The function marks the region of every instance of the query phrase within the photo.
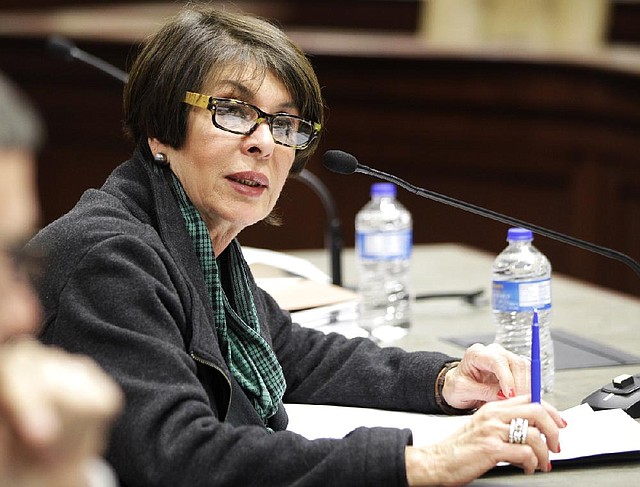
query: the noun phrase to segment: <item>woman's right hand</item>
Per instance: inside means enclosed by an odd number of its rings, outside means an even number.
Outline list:
[[[539,470],[546,472],[551,470],[549,451],[560,452],[559,429],[567,426],[557,410],[547,403],[531,403],[528,396],[519,396],[515,398],[485,404],[473,415],[465,426],[449,437],[439,443],[423,447],[407,447],[405,454],[408,482],[410,486],[444,485],[464,485],[477,478],[501,462],[505,462],[521,467],[527,475]],[[528,427],[525,444],[509,443],[511,421],[516,418],[528,419]]]

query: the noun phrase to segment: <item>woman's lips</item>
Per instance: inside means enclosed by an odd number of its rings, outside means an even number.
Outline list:
[[[263,193],[269,186],[269,181],[268,177],[261,173],[249,171],[245,172],[239,172],[227,176],[227,179],[233,183],[233,187],[242,194],[255,196]]]

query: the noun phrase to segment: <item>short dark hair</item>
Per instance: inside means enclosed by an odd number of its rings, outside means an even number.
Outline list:
[[[40,148],[44,138],[44,125],[39,114],[23,93],[7,78],[0,73],[0,149],[20,149],[35,152]]]
[[[324,110],[320,87],[312,65],[305,55],[286,35],[283,31],[267,20],[251,15],[202,7],[184,9],[146,42],[130,71],[124,95],[125,131],[139,144],[143,138],[153,137],[166,144],[179,149],[185,141],[189,108],[183,101],[186,90],[198,92],[219,73],[228,68],[260,69],[271,73],[283,83],[296,105],[302,117],[323,124]],[[297,151],[291,173],[296,174],[300,172],[319,144],[317,137],[308,148]]]

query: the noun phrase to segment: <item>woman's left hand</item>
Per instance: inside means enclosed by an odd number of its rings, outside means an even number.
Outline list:
[[[508,351],[499,345],[493,344],[486,346],[479,344],[475,344],[467,349],[459,365],[448,371],[444,383],[442,395],[449,406],[460,409],[475,409],[487,402],[530,393],[530,362],[528,358],[517,355]]]

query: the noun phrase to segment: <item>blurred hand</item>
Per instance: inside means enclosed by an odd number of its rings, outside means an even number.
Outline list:
[[[447,372],[442,392],[443,397],[450,406],[460,409],[475,409],[487,402],[530,393],[530,362],[527,358],[513,354],[497,344],[487,345],[475,344],[467,349],[459,365]]]
[[[529,475],[537,470],[550,471],[549,450],[559,452],[559,429],[566,425],[555,408],[545,403],[530,403],[528,397],[522,396],[515,398],[486,404],[472,415],[469,422],[461,429],[440,443],[423,448],[407,447],[405,458],[409,485],[414,486],[441,485],[464,485],[477,478],[501,462],[507,462],[520,467]],[[509,432],[511,420],[515,418],[526,418],[529,422],[525,444],[509,444]]]
[[[0,485],[66,487],[87,486],[87,472],[103,452],[111,422],[121,407],[123,399],[120,390],[112,380],[90,359],[42,345],[31,339],[24,339],[0,345]]]

